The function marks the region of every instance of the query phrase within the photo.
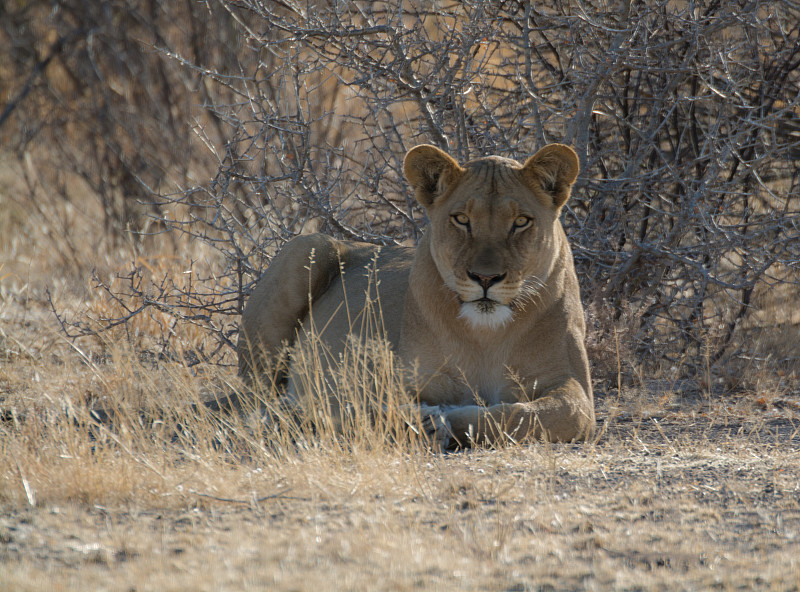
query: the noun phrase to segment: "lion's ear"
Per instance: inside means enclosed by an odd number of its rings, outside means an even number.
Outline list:
[[[571,147],[561,144],[551,144],[544,147],[526,161],[523,167],[523,174],[529,183],[538,185],[544,192],[552,198],[552,204],[556,209],[560,209],[570,197],[570,192],[579,172],[579,162],[577,154]]]
[[[407,154],[404,161],[404,174],[410,185],[414,188],[417,201],[422,205],[427,208],[455,182],[460,174],[464,172],[458,163],[446,153],[433,145],[420,145],[411,149]]]

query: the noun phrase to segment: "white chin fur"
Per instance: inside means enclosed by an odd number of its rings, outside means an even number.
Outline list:
[[[462,304],[459,317],[467,320],[474,329],[483,329],[496,330],[505,326],[511,319],[513,315],[512,310],[508,306],[497,303],[490,303],[483,301],[467,302]]]

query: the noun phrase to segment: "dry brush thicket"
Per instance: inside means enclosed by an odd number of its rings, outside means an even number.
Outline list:
[[[564,218],[572,242],[590,320],[591,348],[600,374],[616,373],[620,357],[625,370],[706,375],[713,366],[734,368],[770,361],[785,371],[798,364],[796,299],[800,243],[800,7],[794,2],[697,1],[618,2],[264,2],[251,0],[178,4],[158,1],[118,2],[96,0],[88,3],[59,2],[51,15],[35,3],[4,6],[3,33],[9,40],[3,80],[17,81],[0,125],[14,132],[9,146],[22,155],[46,155],[29,187],[32,200],[80,200],[67,186],[70,175],[80,176],[100,199],[110,232],[146,231],[186,237],[218,254],[212,271],[195,270],[192,281],[154,280],[150,269],[140,266],[105,287],[118,312],[100,324],[124,326],[153,309],[169,317],[159,351],[191,362],[224,360],[233,351],[238,315],[248,292],[276,249],[297,233],[319,230],[343,238],[386,244],[416,240],[425,222],[401,176],[402,155],[416,143],[434,143],[463,161],[490,152],[522,159],[546,142],[568,142],[580,153],[582,173]],[[178,352],[169,339],[176,325],[195,324],[208,333],[205,346]],[[69,331],[88,334],[98,329],[79,320]]]

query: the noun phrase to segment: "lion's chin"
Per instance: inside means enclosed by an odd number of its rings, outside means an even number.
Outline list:
[[[475,301],[462,303],[459,316],[469,322],[473,329],[479,329],[498,330],[505,326],[511,319],[513,315],[511,308],[508,306],[489,299],[481,299]]]

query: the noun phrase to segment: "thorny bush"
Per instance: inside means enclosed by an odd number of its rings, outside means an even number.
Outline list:
[[[752,355],[737,336],[749,323],[757,293],[797,283],[800,240],[800,6],[794,2],[686,1],[452,2],[279,2],[245,0],[207,4],[237,31],[238,49],[215,63],[167,47],[158,35],[153,42],[163,63],[179,67],[206,91],[203,103],[207,123],[197,135],[219,164],[213,178],[177,193],[150,195],[147,214],[163,227],[191,235],[218,250],[225,268],[185,289],[171,285],[147,292],[132,274],[126,296],[206,325],[221,347],[196,359],[218,359],[235,340],[236,322],[248,292],[278,247],[300,232],[321,231],[341,238],[388,244],[417,240],[426,222],[401,176],[403,153],[417,143],[433,143],[463,161],[489,152],[523,159],[547,141],[572,144],[580,155],[582,172],[563,220],[572,241],[595,347],[615,349],[620,342],[632,361],[644,368],[677,367],[686,372]],[[797,354],[777,361],[796,364]]]

